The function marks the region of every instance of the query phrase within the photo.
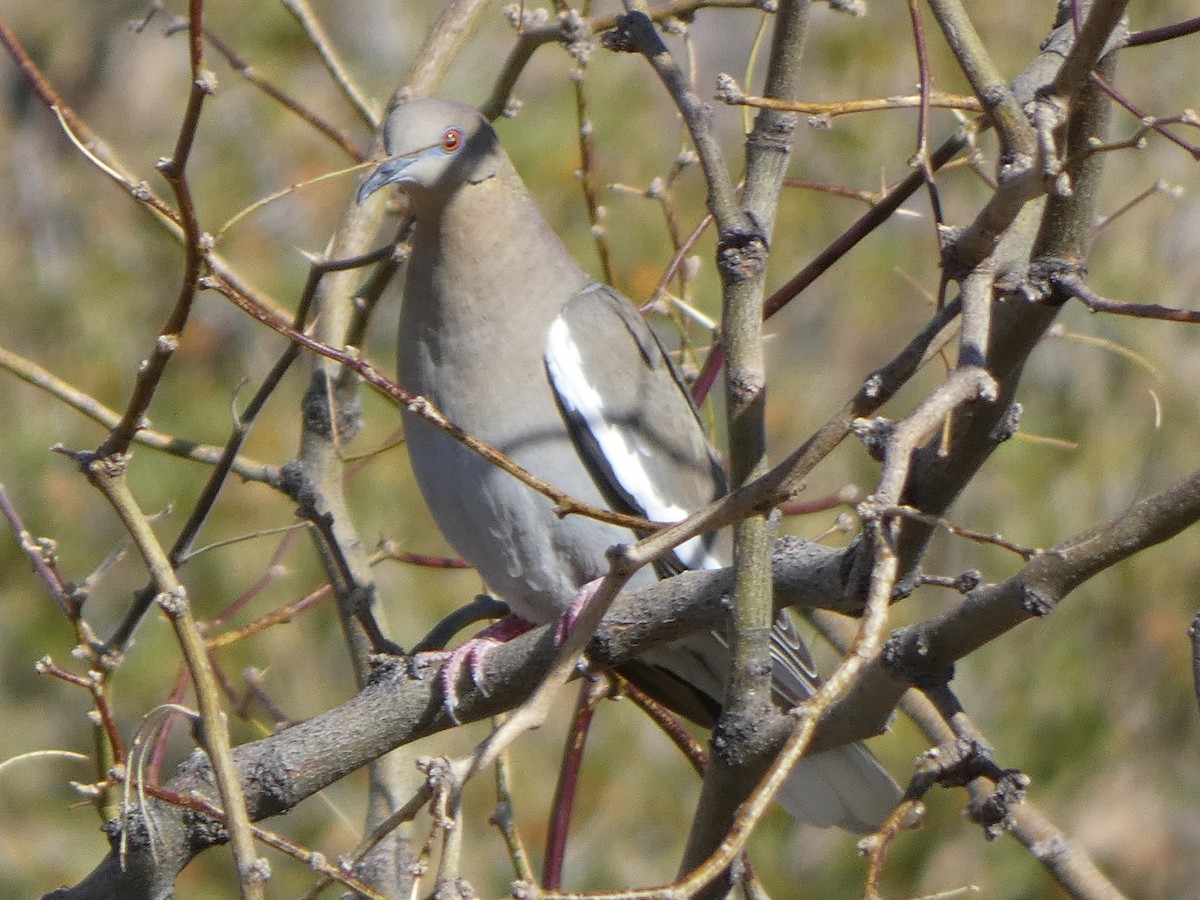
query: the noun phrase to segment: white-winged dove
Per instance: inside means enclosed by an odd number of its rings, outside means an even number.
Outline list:
[[[485,119],[471,106],[444,100],[418,100],[396,107],[385,124],[388,158],[361,184],[359,201],[385,185],[397,184],[409,197],[416,222],[400,321],[399,384],[431,400],[455,425],[489,443],[528,470],[585,503],[633,512],[655,521],[677,521],[717,497],[725,489],[721,470],[685,388],[651,330],[629,302],[585,273],[551,230]],[[521,619],[545,624],[569,610],[582,587],[607,572],[606,548],[635,538],[630,532],[580,516],[557,517],[550,501],[423,420],[407,415],[407,441],[414,473],[434,520],[449,542]],[[852,744],[802,760],[779,799],[801,821],[863,832],[876,829],[900,797],[896,784],[864,747]],[[715,634],[687,638],[640,660],[640,671],[691,693],[685,712],[717,712],[728,666],[728,651]],[[815,676],[806,650],[783,616],[773,633],[776,690],[786,704],[810,695]],[[659,573],[727,564],[712,538],[682,545]],[[655,574],[644,569],[632,586],[649,584]]]

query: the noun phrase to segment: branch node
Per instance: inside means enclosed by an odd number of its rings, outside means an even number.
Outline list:
[[[1024,800],[1025,792],[1030,782],[1029,776],[1017,770],[1009,769],[1002,772],[991,795],[981,802],[971,805],[970,814],[973,819],[984,827],[984,835],[987,840],[994,840],[1013,828],[1012,807]]]
[[[716,99],[729,104],[740,104],[746,96],[733,76],[726,73],[719,73],[716,78]]]
[[[879,462],[884,460],[887,448],[895,432],[896,424],[893,420],[883,417],[876,417],[868,419],[862,418],[854,420],[850,427],[851,432],[864,446],[871,458]]]
[[[524,3],[513,3],[505,6],[503,12],[510,24],[520,32],[535,30],[547,24],[549,19],[548,10],[543,7],[528,5]]]
[[[618,17],[618,26],[602,33],[599,37],[601,46],[610,52],[619,53],[638,53],[638,48],[634,40],[625,28],[625,23],[620,20],[624,17]]]
[[[731,231],[722,235],[717,252],[717,266],[728,281],[741,282],[754,278],[766,264],[767,256],[767,247],[762,235],[754,231]]]
[[[952,743],[930,748],[917,759],[917,770],[931,774],[936,782],[944,787],[963,787],[990,768],[995,768],[991,758],[991,748],[978,739],[960,737]]]
[[[999,419],[989,433],[989,440],[997,444],[1007,441],[1017,432],[1024,407],[1019,403],[1012,403],[1004,416]]]
[[[206,95],[211,95],[215,93],[217,89],[218,83],[217,77],[214,72],[204,67],[197,75],[193,83],[196,88],[202,93]]]
[[[766,381],[764,373],[759,370],[741,368],[730,372],[727,381],[731,401],[742,407],[748,406],[760,399],[766,388]]]
[[[982,573],[976,569],[970,569],[961,573],[955,580],[953,585],[955,590],[964,595],[977,588],[982,583],[983,579]]]
[[[955,672],[953,664],[943,665],[933,657],[927,635],[920,628],[908,627],[897,630],[884,644],[881,654],[881,659],[883,666],[908,683],[918,688],[930,688],[943,686],[953,679]]]
[[[1048,595],[1031,587],[1024,586],[1021,591],[1021,608],[1035,617],[1044,617],[1050,614],[1056,608],[1056,601]]]
[[[120,477],[127,470],[131,457],[130,453],[115,453],[98,456],[93,454],[62,450],[65,453],[80,462],[84,467],[89,478],[98,477],[112,479]]]
[[[876,372],[871,374],[865,381],[861,389],[861,393],[864,398],[871,400],[877,399],[882,395],[884,388],[884,382],[881,374]]]
[[[160,592],[155,597],[155,601],[171,619],[176,619],[187,611],[187,596],[186,589],[181,585],[176,585],[169,590]]]

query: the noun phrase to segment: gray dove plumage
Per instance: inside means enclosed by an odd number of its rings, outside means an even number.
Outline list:
[[[653,333],[630,303],[583,272],[550,228],[485,119],[473,107],[447,100],[415,100],[390,113],[384,137],[389,157],[361,184],[359,200],[390,183],[406,192],[416,219],[400,323],[398,380],[402,386],[429,399],[456,425],[496,447],[520,465],[585,503],[633,512],[658,521],[679,520],[723,493],[723,475],[686,390]],[[606,548],[636,538],[626,530],[578,516],[557,517],[550,501],[422,420],[406,414],[407,443],[415,476],[432,517],[448,541],[520,618],[544,625],[568,610],[584,585],[606,573]],[[850,745],[801,761],[779,799],[799,820],[861,832],[876,829],[900,796],[894,781],[862,745]],[[699,699],[688,710],[718,711],[728,665],[728,653],[717,635],[696,635],[649,654],[633,670],[683,684]],[[783,702],[791,704],[811,693],[815,672],[788,619],[781,617],[774,633],[775,687]],[[683,544],[658,572],[727,565],[729,553],[718,536]],[[656,573],[643,570],[632,586],[650,584]]]

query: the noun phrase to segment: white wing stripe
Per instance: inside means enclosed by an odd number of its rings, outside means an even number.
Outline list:
[[[637,434],[609,421],[606,416],[604,398],[587,376],[580,351],[565,320],[559,316],[552,324],[548,333],[545,357],[550,378],[563,406],[581,418],[594,438],[622,489],[636,501],[650,519],[661,522],[675,522],[687,517],[690,511],[663,497],[643,463],[651,452]],[[676,547],[676,556],[690,568],[721,568],[720,562],[710,557],[701,538],[693,538]]]

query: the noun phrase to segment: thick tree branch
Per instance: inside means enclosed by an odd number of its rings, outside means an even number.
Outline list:
[[[1007,439],[1015,428],[1013,401],[1026,361],[1056,317],[1058,304],[1030,305],[1017,294],[993,301],[987,359],[988,369],[1000,386],[996,402],[977,404],[959,411],[948,424],[949,445],[939,440],[921,451],[902,502],[937,516],[946,510],[1000,443]],[[990,251],[1000,272],[1016,268],[1014,274],[1021,279],[1029,268],[1025,260],[1047,257],[1083,260],[1090,238],[1102,162],[1097,154],[1083,154],[1074,172],[1073,189],[1069,194],[1052,194],[1036,222],[1037,204],[1028,204],[1001,243]],[[1070,159],[1107,131],[1110,104],[1101,92],[1088,83],[1073,102],[1067,133],[1066,155]],[[900,546],[903,569],[910,574],[932,533],[928,525],[909,521],[903,529]],[[1100,66],[1106,72],[1115,62],[1110,54]]]
[[[826,725],[831,729],[815,742],[819,750],[827,738],[837,743],[846,731],[868,732],[883,727],[903,692],[914,684],[942,683],[952,677],[953,663],[1030,619],[1047,615],[1072,591],[1097,574],[1147,548],[1163,542],[1200,521],[1200,473],[1196,473],[1172,487],[1136,504],[1121,516],[1037,554],[1021,571],[999,584],[983,586],[969,593],[961,604],[928,622],[897,631],[866,677],[830,715]]]

